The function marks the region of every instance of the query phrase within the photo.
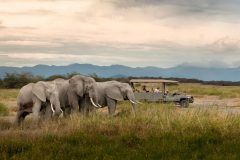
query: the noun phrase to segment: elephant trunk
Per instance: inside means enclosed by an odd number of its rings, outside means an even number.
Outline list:
[[[55,111],[53,106],[51,102],[51,109],[53,113],[53,115],[55,115]]]
[[[58,100],[55,99],[50,102],[51,103],[51,107],[53,114],[53,116],[58,117],[63,113],[63,112],[61,108],[60,103]]]
[[[127,97],[132,104],[132,107],[134,112],[134,114],[137,108],[137,104],[138,104],[135,98],[133,91],[132,90],[127,92]]]
[[[132,104],[136,104],[139,102],[137,102],[135,97],[133,91],[128,91],[127,93],[127,97]]]
[[[98,97],[97,88],[95,84],[89,92],[89,95],[91,103],[94,107],[98,108],[102,108],[102,107],[98,102]]]

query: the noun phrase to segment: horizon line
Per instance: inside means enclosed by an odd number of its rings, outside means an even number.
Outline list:
[[[127,67],[132,68],[150,68],[150,67],[162,69],[167,69],[179,67],[190,67],[197,68],[214,69],[235,69],[240,68],[240,67],[219,67],[215,66],[217,67],[204,66],[190,65],[182,64],[170,67],[166,67],[150,66],[131,66],[119,64],[103,65],[94,64],[88,63],[72,63],[68,64],[59,65],[53,64],[38,64],[30,66],[0,66],[1,67],[6,67],[19,68],[23,68],[27,67],[31,68],[32,66],[32,68],[38,66],[50,66],[48,67],[54,66],[58,67],[63,66],[80,65],[91,65],[100,67],[104,67],[119,66]]]

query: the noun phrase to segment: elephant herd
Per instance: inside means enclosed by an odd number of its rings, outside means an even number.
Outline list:
[[[131,87],[128,83],[122,83],[117,81],[97,82],[92,78],[87,76],[80,75],[76,75],[71,78],[67,80],[59,78],[52,81],[40,81],[36,83],[30,83],[22,87],[19,92],[17,99],[17,105],[18,109],[16,119],[17,124],[20,124],[25,118],[25,117],[31,113],[33,114],[33,119],[36,123],[41,119],[50,119],[54,117],[58,118],[62,113],[64,117],[66,117],[73,113],[81,113],[86,114],[94,110],[94,108],[101,108],[106,106],[108,107],[108,111],[111,115],[115,113],[116,107],[118,101],[129,100],[132,104],[133,109],[135,112],[137,102],[134,95],[133,91]]]

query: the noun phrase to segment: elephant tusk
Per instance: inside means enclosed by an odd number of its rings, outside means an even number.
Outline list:
[[[140,104],[144,104],[138,101],[136,101],[136,103]]]
[[[103,107],[99,104],[96,104],[101,108]]]
[[[95,106],[93,107],[99,108],[99,106],[98,106],[94,103],[92,98],[90,98],[91,103]]]
[[[130,101],[131,103],[136,104],[137,104],[137,103],[131,100]]]
[[[51,109],[54,115],[55,111],[52,104],[51,105]]]

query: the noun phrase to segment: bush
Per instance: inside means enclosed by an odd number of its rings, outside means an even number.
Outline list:
[[[72,77],[76,75],[80,75],[80,73],[76,72],[71,72],[73,73],[69,73],[65,75],[54,75],[50,76],[45,79],[46,81],[50,81],[54,80],[58,78],[66,79],[70,79]]]
[[[0,81],[0,88],[3,88],[3,82],[1,78]]]
[[[39,76],[35,76],[30,73],[6,73],[5,78],[3,80],[3,87],[6,88],[10,89],[11,88],[20,88],[25,85],[32,82],[34,83],[38,81],[43,80],[43,77]]]
[[[59,78],[66,79],[66,76],[62,75],[53,75],[45,79],[48,81],[51,81]]]
[[[9,113],[9,111],[7,107],[5,107],[7,106],[1,103],[0,104],[0,116],[7,116]]]

